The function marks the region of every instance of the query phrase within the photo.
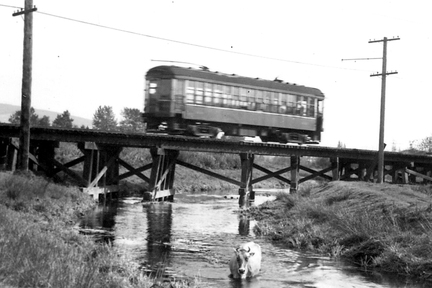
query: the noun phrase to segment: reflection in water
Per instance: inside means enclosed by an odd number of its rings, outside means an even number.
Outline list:
[[[161,277],[166,267],[170,265],[170,254],[171,246],[167,245],[171,242],[172,211],[172,206],[168,203],[153,203],[145,204],[143,208],[147,215],[147,229],[148,233],[147,240],[147,268],[158,273]]]
[[[238,227],[239,235],[244,236],[248,236],[250,232],[250,220],[247,216],[243,215],[240,215],[238,216],[239,220],[239,225]]]
[[[115,236],[112,232],[115,225],[115,217],[117,213],[117,203],[111,203],[110,205],[106,206],[101,205],[97,207],[92,211],[86,214],[80,226],[82,228],[84,228],[80,231],[84,234],[90,234],[94,237],[97,242],[111,243],[115,240]]]
[[[254,235],[253,231],[256,221],[248,219],[244,216],[239,215],[237,201],[215,195],[177,194],[174,203],[141,204],[140,198],[131,198],[123,199],[116,205],[100,207],[88,215],[81,225],[84,228],[90,228],[96,231],[106,231],[107,238],[115,246],[144,267],[147,272],[160,277],[169,275],[173,277],[199,277],[203,283],[208,282],[210,287],[253,288],[275,287],[312,288],[321,288],[348,287],[365,288],[428,287],[417,284],[407,283],[405,279],[389,278],[382,274],[364,274],[354,267],[323,257],[301,253],[280,247]],[[247,241],[254,241],[262,247],[262,270],[257,278],[240,281],[229,278],[228,262],[233,254],[233,247]],[[257,205],[270,198],[257,195],[256,200]]]

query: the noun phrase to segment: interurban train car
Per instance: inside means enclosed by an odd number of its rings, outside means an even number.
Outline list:
[[[318,89],[289,83],[276,79],[272,81],[210,71],[205,67],[198,69],[170,66],[158,66],[149,70],[146,75],[146,82],[144,116],[148,132],[164,131],[169,134],[178,134],[205,137],[235,136],[248,137],[260,137],[263,142],[275,142],[316,143],[320,142],[323,129],[323,108],[324,94]]]

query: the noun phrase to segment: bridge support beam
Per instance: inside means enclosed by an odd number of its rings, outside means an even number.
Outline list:
[[[340,180],[340,172],[339,161],[339,157],[334,157],[330,159],[331,163],[332,173],[332,181],[336,181]]]
[[[9,138],[1,138],[0,141],[0,170],[14,171],[16,169],[17,161],[17,157],[18,147],[13,143],[13,139]]]
[[[59,143],[56,141],[32,140],[30,143],[30,156],[29,167],[33,171],[39,170],[43,170],[45,174],[49,177],[53,177],[55,174],[55,166],[53,162],[55,158],[55,148],[59,148]]]
[[[239,207],[243,207],[247,206],[251,204],[255,201],[255,192],[253,191],[252,180],[252,175],[254,158],[254,154],[244,153],[240,153],[241,165],[241,185],[239,189]]]
[[[7,138],[0,138],[0,170],[9,170],[8,167],[8,159],[9,159],[8,155],[8,151],[10,146],[10,142],[11,140]]]
[[[84,143],[80,143],[79,147],[84,155],[83,182],[86,183],[86,187],[82,189],[86,193],[92,195],[95,200],[99,200],[99,195],[103,195],[105,201],[108,197],[112,199],[112,192],[118,192],[119,167],[118,158],[123,147],[118,146],[102,145],[91,142],[86,142]]]
[[[292,156],[290,157],[291,169],[291,178],[290,189],[290,193],[297,193],[299,185],[299,181],[300,175],[299,176],[300,164],[300,157],[298,156]]]
[[[173,201],[175,192],[174,187],[175,166],[179,151],[175,150],[161,149],[154,147],[150,149],[150,152],[153,160],[151,173],[149,187],[149,193],[145,193],[144,200],[160,201],[164,200]]]

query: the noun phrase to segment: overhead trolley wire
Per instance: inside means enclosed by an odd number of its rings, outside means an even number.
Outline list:
[[[195,47],[205,49],[222,52],[245,56],[264,59],[292,63],[302,65],[307,65],[326,68],[340,69],[344,70],[363,71],[370,71],[367,70],[348,68],[305,62],[272,57],[267,56],[235,51],[219,48],[198,44],[177,40],[161,37],[133,31],[95,23],[58,15],[37,10],[36,13],[61,19],[66,20],[110,30],[148,38],[164,41]],[[0,4],[0,6],[15,8],[21,8],[12,6]]]
[[[93,26],[101,28],[134,35],[175,43],[200,48],[222,52],[252,57],[265,59],[292,63],[304,65],[308,65],[321,67],[347,70],[364,71],[370,71],[368,70],[364,70],[348,68],[333,66],[304,62],[285,59],[266,56],[248,53],[235,51],[219,48],[198,44],[177,40],[156,36],[147,34],[114,27],[90,22],[71,18],[53,14],[44,12],[38,10],[37,13],[49,16],[71,21],[79,23]]]
[[[0,6],[10,8],[18,9],[22,9],[22,7],[15,6],[3,4],[0,4]]]

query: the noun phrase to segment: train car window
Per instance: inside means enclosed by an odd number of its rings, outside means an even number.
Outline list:
[[[247,89],[248,94],[247,96],[248,106],[247,110],[254,110],[256,109],[256,105],[255,98],[256,91],[252,89],[248,90]]]
[[[186,101],[188,104],[192,104],[194,103],[195,85],[195,81],[187,81],[186,96]]]
[[[227,107],[232,107],[235,103],[234,99],[233,101],[233,96],[229,94],[227,96]]]
[[[240,108],[244,109],[248,109],[248,93],[250,93],[248,89],[244,88],[240,88]]]
[[[271,104],[270,111],[274,113],[278,113],[279,103],[279,93],[271,92],[270,91],[271,99]]]
[[[307,102],[303,100],[303,96],[297,96],[296,110],[295,113],[296,115],[305,116],[306,114],[306,110]]]
[[[290,114],[295,114],[296,100],[296,96],[288,94],[287,97],[287,113]]]
[[[264,100],[263,102],[267,104],[270,103],[271,96],[271,92],[267,91],[265,91],[264,94]]]
[[[259,90],[257,90],[256,93],[256,109],[259,110],[263,110],[263,106],[262,108],[263,102],[263,91]]]
[[[280,93],[275,92],[274,94],[273,92],[273,104],[276,105],[280,105]]]
[[[262,103],[263,101],[263,91],[257,90],[256,93],[256,103]]]
[[[240,101],[246,101],[248,92],[249,91],[245,88],[240,88]]]
[[[213,92],[212,89],[213,84],[209,83],[205,83],[204,95],[204,101],[206,105],[211,105],[213,104],[212,101]]]
[[[307,116],[311,117],[315,117],[315,101],[316,99],[312,97],[308,97],[308,114]]]
[[[319,115],[322,115],[323,113],[323,108],[324,110],[323,104],[323,100],[318,100],[318,111]]]
[[[223,86],[223,96],[222,94],[223,100],[223,106],[228,107],[231,105],[231,87],[229,86]]]
[[[149,84],[149,94],[155,94],[157,89],[157,82],[153,81],[152,80]]]
[[[264,94],[264,100],[263,98],[264,105],[262,105],[262,109],[267,112],[271,112],[271,92],[269,91],[265,91]]]
[[[280,104],[279,113],[284,114],[288,113],[287,112],[287,94],[281,93],[280,94]]]
[[[248,102],[248,110],[256,110],[256,103],[254,102]]]
[[[195,104],[203,104],[204,84],[205,83],[197,81],[196,83],[195,96]]]
[[[240,106],[239,95],[239,87],[232,87],[232,107],[234,107],[235,108]]]
[[[220,106],[222,103],[222,93],[223,93],[222,89],[222,85],[215,84],[213,87],[213,102],[216,106]]]
[[[302,105],[304,108],[302,116],[309,116],[309,109],[310,111],[309,102],[309,98],[311,97],[308,97],[304,96],[303,98]]]

